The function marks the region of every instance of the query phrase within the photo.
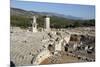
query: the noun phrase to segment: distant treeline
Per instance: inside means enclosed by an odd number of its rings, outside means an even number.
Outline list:
[[[95,26],[95,20],[94,19],[88,20],[73,20],[60,17],[54,16],[52,16],[50,20],[50,27],[53,28],[69,28],[69,27],[73,28],[78,27],[82,27]],[[19,16],[15,15],[17,16],[13,15],[11,17],[11,26],[15,26],[23,28],[27,28],[32,26],[32,18],[28,17]],[[45,27],[45,21],[44,16],[39,16],[37,19],[38,27],[46,28]]]

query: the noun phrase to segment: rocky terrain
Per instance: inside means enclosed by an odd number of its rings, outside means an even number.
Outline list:
[[[63,63],[67,63],[84,62],[90,62],[95,61],[95,28],[93,27],[82,27],[76,28],[70,29],[72,28],[64,29],[53,29],[50,31],[49,32],[43,31],[39,32],[41,31],[34,33],[32,32],[27,29],[22,29],[18,27],[11,27],[11,33],[10,31],[11,35],[10,34],[11,38],[11,42],[10,49],[11,57],[11,61],[17,66],[30,65],[47,64]]]

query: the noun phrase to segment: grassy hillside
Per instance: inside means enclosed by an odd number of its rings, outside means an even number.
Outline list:
[[[11,16],[10,14],[11,19],[10,17],[11,22],[11,26],[15,26],[23,28],[27,28],[32,26],[32,20],[31,16],[36,15],[39,17],[37,19],[38,27],[40,27],[44,28],[45,26],[45,19],[44,18],[45,14],[40,13],[36,12],[32,12],[19,9],[11,9]],[[95,26],[95,20],[94,19],[88,20],[76,20],[68,19],[63,17],[57,16],[53,16],[53,15],[49,17],[51,18],[50,21],[51,19],[50,24],[51,28],[61,28],[76,27],[91,26]]]

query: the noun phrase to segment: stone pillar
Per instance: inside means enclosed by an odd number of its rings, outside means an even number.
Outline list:
[[[37,25],[36,20],[36,16],[33,16],[32,28],[32,32],[37,32]]]
[[[75,50],[77,48],[77,44],[76,42],[73,46],[73,50]]]
[[[50,17],[48,16],[47,15],[45,19],[46,25],[46,31],[49,31],[50,29]]]
[[[57,43],[55,45],[55,51],[62,51],[63,39],[62,39]]]

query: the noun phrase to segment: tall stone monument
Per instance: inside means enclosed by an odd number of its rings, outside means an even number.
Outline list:
[[[47,15],[45,19],[46,25],[46,31],[50,31],[50,17],[48,16]]]
[[[36,18],[37,20],[36,16],[31,17],[33,18],[32,27],[32,32],[37,32],[37,27]]]

